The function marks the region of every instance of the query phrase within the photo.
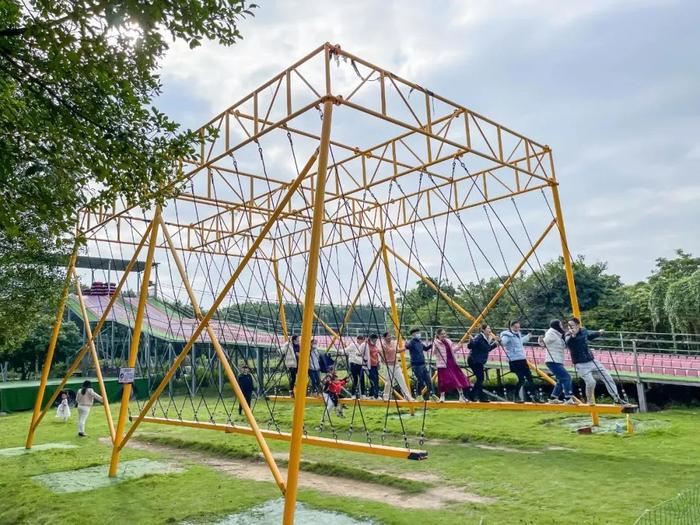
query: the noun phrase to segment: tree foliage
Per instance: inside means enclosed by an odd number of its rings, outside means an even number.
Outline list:
[[[43,307],[54,305],[63,275],[54,266],[71,246],[77,210],[83,207],[93,208],[120,198],[129,205],[153,201],[154,191],[175,180],[174,159],[192,154],[199,140],[196,133],[183,129],[152,105],[161,88],[157,70],[170,40],[183,40],[194,48],[207,38],[229,46],[241,38],[237,23],[256,6],[243,0],[159,0],[145,1],[67,0],[5,0],[0,2],[0,351],[19,348],[37,323]]]
[[[676,253],[676,257],[671,259],[661,258],[656,259],[656,268],[649,280],[650,287],[649,306],[653,322],[657,330],[678,330],[675,325],[692,326],[696,321],[688,318],[692,311],[692,304],[698,301],[697,289],[693,290],[692,283],[688,282],[680,285],[673,285],[690,276],[700,268],[700,259],[679,249]],[[667,294],[672,291],[671,297]]]
[[[54,322],[54,317],[46,312],[37,316],[36,321],[19,345],[10,352],[0,351],[0,361],[8,361],[11,368],[17,372],[23,381],[36,373],[40,370],[47,351],[50,337]],[[82,342],[81,332],[75,323],[68,321],[64,321],[61,326],[54,354],[54,362],[59,363],[75,354],[81,346]]]
[[[7,237],[26,236],[25,224],[45,226],[47,233],[58,237],[73,230],[76,210],[83,206],[96,206],[122,196],[129,205],[152,200],[156,190],[175,178],[173,159],[191,154],[198,138],[192,131],[180,131],[179,126],[151,104],[162,88],[157,74],[160,60],[168,48],[168,39],[183,40],[194,48],[207,38],[229,46],[241,37],[237,26],[241,18],[252,13],[244,0],[155,0],[147,2],[90,0],[7,0],[0,3],[0,229]]]

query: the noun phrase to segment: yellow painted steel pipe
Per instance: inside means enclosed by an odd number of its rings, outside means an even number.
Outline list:
[[[427,451],[421,450],[341,440],[323,437],[304,435],[301,441],[306,445],[317,446],[327,448],[401,459],[421,460],[427,458]],[[237,425],[209,423],[194,421],[160,418],[147,416],[143,418],[143,423],[151,423],[219,431],[250,436],[254,435],[251,428]],[[290,433],[261,429],[263,436],[267,439],[290,442],[292,438]]]
[[[231,289],[270,231],[276,220],[289,203],[299,186],[314,164],[319,153],[317,149],[312,155],[302,170],[284,195],[277,204],[267,223],[263,226],[255,239],[227,282],[223,287],[207,312],[194,330],[191,336],[166,373],[160,383],[152,393],[149,399],[145,404],[138,417],[134,419],[130,428],[124,436],[124,442],[128,441],[165,388],[189,353],[194,344],[217,311]]]
[[[443,291],[443,290],[429,279],[423,275],[406,261],[403,257],[387,246],[386,248],[395,258],[401,262],[427,285],[437,293],[454,309],[471,321],[475,321],[475,317]]]
[[[128,368],[134,368],[136,364],[146,305],[148,297],[150,282],[150,274],[154,259],[155,248],[157,243],[158,230],[157,226],[161,212],[160,205],[157,205],[154,215],[150,235],[147,254],[142,276],[142,280],[137,309],[135,317],[128,359]],[[124,384],[122,390],[121,403],[109,469],[109,477],[116,477],[118,468],[122,440],[128,412],[132,388],[132,384]]]
[[[225,353],[211,325],[207,322],[206,329],[216,353],[229,382],[251,428],[265,460],[278,486],[284,495],[285,489],[285,483],[274,458],[264,438],[242,391]],[[199,303],[189,281],[185,268],[178,254],[168,230],[163,221],[159,219],[160,225],[178,271],[185,287],[197,320],[201,320],[203,316]]]
[[[74,274],[76,286],[76,291],[84,323],[89,348],[95,367],[95,371],[98,382],[98,386],[103,400],[102,402],[112,443],[115,441],[115,430],[112,415],[106,390],[98,354],[94,343],[94,339],[86,306],[84,300],[79,280],[77,274],[74,269]]]
[[[78,241],[76,236],[76,241],[68,264],[67,271],[57,310],[46,356],[43,365],[40,383],[35,402],[30,427],[25,444],[25,449],[30,449],[33,443],[34,433],[39,420],[45,391],[62,322],[65,305],[73,275],[73,271],[77,259],[78,251]]]
[[[524,256],[508,277],[502,284],[498,290],[476,319],[474,319],[471,325],[465,334],[459,339],[459,344],[463,344],[469,336],[479,325],[485,318],[487,314],[498,301],[521,271],[524,266],[551,230],[556,225],[556,220],[552,220],[540,236]]]
[[[410,393],[411,385],[407,362],[406,354],[403,343],[397,305],[396,303],[391,272],[388,258],[387,247],[385,240],[385,235],[383,231],[379,233],[380,239],[382,258],[385,271],[385,275],[387,287],[387,291],[390,303],[390,309],[392,322],[396,339],[397,351],[399,355],[403,377],[406,385]]]
[[[306,287],[303,311],[298,369],[304,371],[308,370],[309,365],[315,306],[315,295],[317,284],[317,277],[323,228],[324,203],[333,102],[326,99],[323,108],[323,119],[314,197],[313,220],[309,253],[309,262],[306,272]],[[297,376],[297,392],[303,393],[295,398],[289,458],[283,521],[283,525],[293,525],[296,505],[303,433],[305,404],[306,398],[305,394],[309,375],[302,373]]]
[[[139,254],[149,236],[151,229],[150,223],[137,246],[133,255],[123,273],[113,294],[110,299],[94,329],[93,334],[93,340],[98,336],[107,318],[113,307],[130,272],[135,265]],[[77,369],[89,349],[88,343],[85,343],[79,351],[60,383],[30,428],[30,434],[33,435],[34,431],[67,383],[69,379]]]
[[[492,410],[497,411],[501,410],[520,411],[553,412],[590,414],[624,414],[637,411],[637,407],[632,405],[627,406],[600,404],[595,405],[581,404],[574,405],[539,403],[522,403],[493,401],[488,403],[482,402],[440,401],[409,401],[393,400],[388,402],[383,400],[367,399],[358,400],[349,398],[340,398],[339,403],[346,406],[378,407],[385,408],[388,403],[399,408],[414,409],[426,408],[431,409],[474,410]],[[270,401],[281,403],[290,403],[296,400],[288,396],[269,396]],[[323,400],[319,398],[307,397],[308,404],[323,405]]]
[[[581,314],[577,295],[570,250],[569,250],[558,188],[558,184],[555,179],[553,156],[550,149],[549,154],[551,170],[553,182],[550,184],[551,188],[554,206],[561,244],[567,283],[573,315],[580,319]]]

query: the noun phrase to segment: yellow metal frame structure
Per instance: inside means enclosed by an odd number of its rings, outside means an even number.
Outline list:
[[[371,267],[384,267],[393,329],[401,345],[401,327],[393,288],[390,257],[406,266],[472,324],[462,341],[478,326],[545,238],[557,226],[573,314],[580,315],[551,148],[329,43],[325,43],[205,123],[199,130],[200,146],[196,155],[177,161],[178,180],[164,189],[150,219],[140,208],[121,202],[80,213],[79,232],[90,241],[130,245],[135,252],[117,287],[118,295],[143,248],[147,254],[129,360],[130,367],[136,362],[141,317],[148,292],[148,273],[156,250],[165,250],[173,256],[199,321],[197,328],[138,415],[128,418],[129,384],[125,387],[116,428],[108,415],[113,444],[109,475],[116,476],[120,453],[141,423],[160,423],[254,435],[285,499],[284,524],[293,523],[303,443],[399,457],[420,456],[421,452],[304,436],[304,406],[310,401],[303,395],[295,397],[291,434],[262,431],[243,398],[230,365],[224,367],[227,380],[244,407],[249,428],[153,418],[148,413],[200,335],[207,330],[223,363],[228,363],[208,324],[250,261],[256,259],[269,264],[280,303],[286,291],[303,304],[299,369],[308,368],[319,258],[324,249],[365,238],[379,239],[379,248]],[[469,312],[386,244],[386,236],[395,230],[533,192],[551,192],[555,217],[482,312]],[[260,141],[280,133],[306,142],[313,152],[293,180],[264,173],[249,173],[235,165],[235,156],[259,145]],[[205,314],[200,309],[177,253],[196,252],[236,259],[236,267]],[[72,256],[46,359],[26,445],[31,447],[36,428],[55,396],[44,405],[44,394],[78,249]],[[345,143],[332,135],[349,114],[387,138],[365,146]],[[309,256],[305,294],[299,299],[280,279],[278,264],[303,254]],[[288,473],[285,480],[266,444],[266,438],[290,441]],[[88,352],[95,358],[94,343],[114,303],[114,295],[58,391]],[[164,215],[174,200],[200,207],[203,213],[194,220],[175,220]],[[400,196],[386,197],[386,186],[412,180],[421,175],[427,183]],[[462,159],[471,161],[471,172],[447,175],[438,168]],[[619,413],[605,406],[565,408],[557,406],[557,411]],[[357,75],[349,79],[336,72],[341,61],[350,63]],[[272,227],[282,222],[294,225],[293,231],[282,232]],[[306,391],[307,375],[299,374],[298,392]],[[288,338],[284,309],[280,309],[284,339]],[[400,401],[400,405],[412,410],[425,404]],[[408,376],[404,354],[400,354],[405,380]],[[503,408],[524,409],[522,404]],[[342,336],[325,326],[336,338]],[[190,183],[190,193],[181,189]]]

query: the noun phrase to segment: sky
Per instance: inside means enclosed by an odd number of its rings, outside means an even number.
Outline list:
[[[347,50],[527,135],[553,149],[571,252],[585,255],[588,261],[607,261],[609,269],[629,284],[648,277],[657,257],[671,257],[677,247],[700,255],[698,228],[700,197],[700,58],[700,2],[667,0],[607,1],[517,0],[485,1],[277,1],[260,0],[254,16],[240,25],[244,39],[228,49],[210,42],[194,50],[175,42],[163,62],[162,77],[164,91],[158,102],[159,108],[189,128],[198,126],[323,42],[337,43]]]

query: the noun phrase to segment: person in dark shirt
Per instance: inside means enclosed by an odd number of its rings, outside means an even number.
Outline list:
[[[241,389],[246,402],[249,407],[251,407],[252,396],[254,389],[253,377],[250,372],[250,368],[246,365],[241,366],[241,372],[237,379],[239,385]],[[238,411],[240,416],[242,414],[243,408],[242,404],[239,403],[239,407]]]
[[[565,335],[565,341],[568,348],[577,373],[585,381],[587,402],[591,405],[595,405],[595,396],[596,378],[600,378],[615,403],[622,403],[614,380],[602,363],[595,359],[588,345],[588,341],[593,340],[602,335],[605,331],[590,331],[581,326],[581,321],[574,316],[568,323],[569,330]]]
[[[471,399],[474,401],[488,402],[489,400],[483,397],[484,367],[488,360],[489,352],[498,346],[498,337],[492,333],[491,328],[485,323],[481,325],[479,334],[469,340],[467,346],[470,350],[469,356],[467,362],[475,376],[476,381],[471,392]]]
[[[426,388],[429,397],[437,399],[434,392],[429,370],[428,370],[424,353],[430,350],[432,344],[425,345],[421,339],[422,334],[418,328],[410,330],[411,339],[405,345],[405,349],[409,351],[411,362],[411,367],[416,379],[415,386],[415,397],[417,398],[422,395],[423,389]]]

